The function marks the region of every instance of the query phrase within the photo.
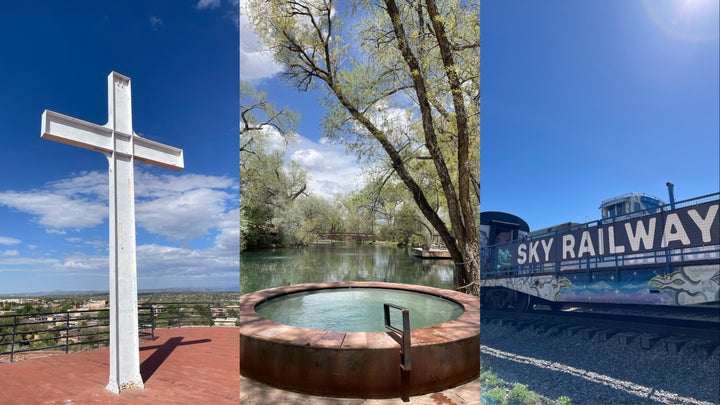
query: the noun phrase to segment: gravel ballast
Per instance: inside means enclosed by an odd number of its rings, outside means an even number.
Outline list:
[[[517,331],[512,327],[489,323],[481,325],[481,365],[483,370],[490,370],[503,380],[525,384],[531,390],[546,398],[555,399],[563,395],[568,396],[574,405],[587,404],[692,404],[703,405],[720,404],[720,349],[716,348],[709,356],[702,356],[696,353],[693,342],[686,343],[678,353],[669,353],[662,344],[656,344],[649,350],[642,349],[640,339],[635,339],[626,345],[614,338],[604,341],[596,339],[584,340],[578,335],[570,337],[559,336],[547,337],[528,329]]]

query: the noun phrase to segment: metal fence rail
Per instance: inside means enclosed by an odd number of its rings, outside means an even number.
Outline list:
[[[26,314],[16,314],[0,315],[0,361],[15,361],[15,354],[42,351],[66,352],[88,350],[107,346],[109,341],[109,309],[90,310],[83,309],[64,312],[41,312]],[[202,302],[169,302],[142,304],[138,306],[139,332],[141,339],[155,340],[155,328],[165,328],[189,326],[215,326],[225,308],[214,303]]]

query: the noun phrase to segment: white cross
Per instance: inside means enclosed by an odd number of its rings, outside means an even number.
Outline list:
[[[132,130],[131,91],[130,78],[112,71],[108,77],[108,122],[104,125],[98,125],[47,110],[43,111],[41,137],[47,139],[101,152],[107,156],[109,165],[109,265],[110,321],[110,374],[107,389],[118,394],[125,389],[144,388],[139,366],[139,347],[134,192],[134,160],[175,170],[183,169],[183,150],[139,137]]]

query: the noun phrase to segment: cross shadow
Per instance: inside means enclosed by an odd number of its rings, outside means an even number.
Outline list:
[[[140,371],[143,382],[147,382],[160,366],[170,355],[174,351],[176,347],[181,346],[194,344],[207,343],[213,341],[210,339],[201,339],[190,341],[182,342],[183,337],[172,337],[166,342],[160,345],[140,347],[140,351],[147,350],[151,350],[155,349],[155,352],[144,361],[142,363],[140,367]]]

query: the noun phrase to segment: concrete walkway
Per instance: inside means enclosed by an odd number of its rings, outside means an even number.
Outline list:
[[[240,387],[240,403],[244,405],[273,405],[277,404],[292,405],[379,405],[406,404],[429,405],[480,405],[480,382],[479,378],[460,386],[435,393],[419,396],[411,397],[404,400],[399,398],[389,399],[355,399],[322,397],[306,395],[277,389],[250,379],[241,376]]]

